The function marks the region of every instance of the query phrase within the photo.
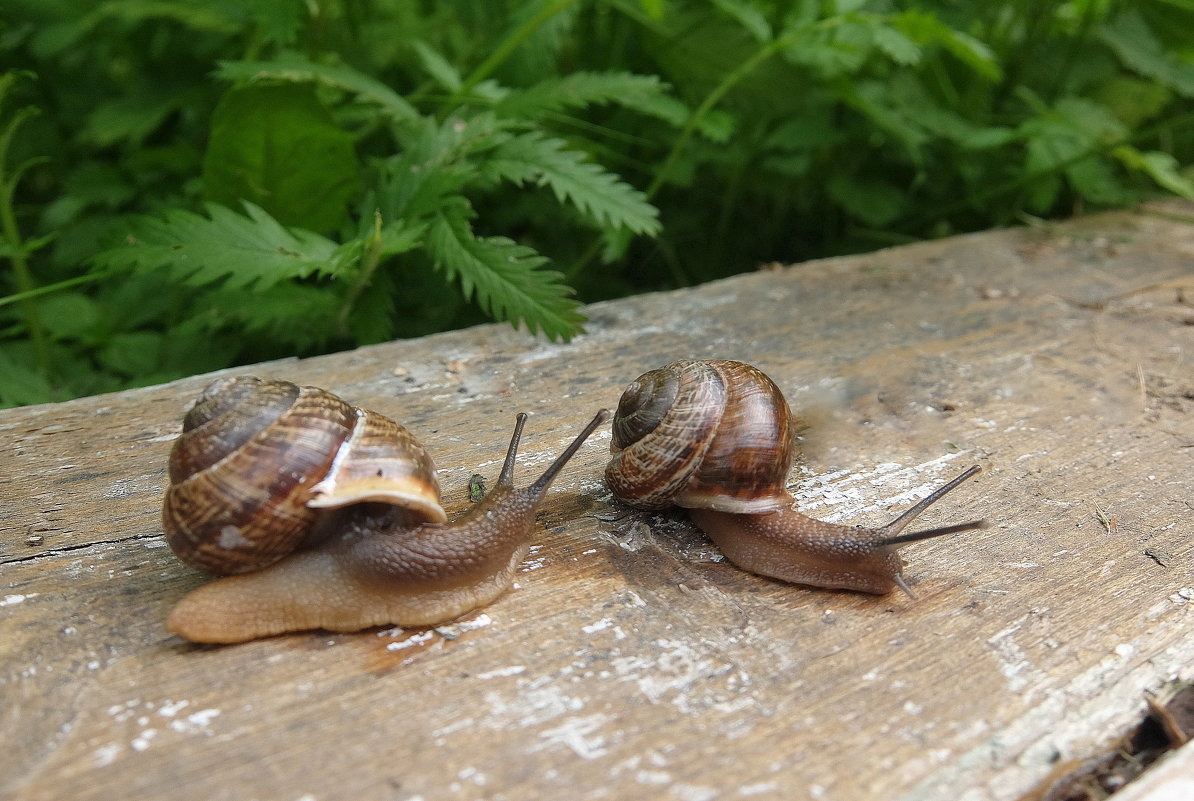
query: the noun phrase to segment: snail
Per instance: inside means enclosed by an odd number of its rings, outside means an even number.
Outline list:
[[[898,587],[911,597],[916,597],[902,576],[903,563],[896,550],[911,542],[986,526],[985,521],[973,521],[907,534],[901,531],[924,510],[980,471],[974,465],[883,527],[872,528],[837,525],[809,518],[794,510],[794,500],[785,489],[792,458],[794,422],[788,405],[778,386],[760,370],[743,362],[684,360],[644,374],[629,385],[621,397],[612,425],[611,459],[605,472],[606,483],[616,498],[638,509],[657,510],[674,505],[686,508],[691,519],[706,532],[730,562],[750,572],[794,583],[883,595]]]
[[[405,428],[385,416],[352,406],[329,391],[283,381],[239,377],[218,379],[207,387],[187,414],[169,458],[170,483],[163,502],[163,524],[169,546],[185,563],[226,576],[193,590],[179,601],[167,617],[166,629],[198,642],[237,642],[290,631],[318,628],[349,632],[379,625],[434,625],[490,603],[511,585],[514,572],[527,551],[537,508],[558,472],[609,414],[603,409],[538,479],[524,488],[513,487],[513,468],[526,414],[519,414],[498,481],[483,499],[453,522],[447,522],[431,457]]]

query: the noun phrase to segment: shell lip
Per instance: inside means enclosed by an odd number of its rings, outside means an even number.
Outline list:
[[[447,519],[446,513],[439,504],[416,492],[403,491],[383,482],[354,482],[349,486],[337,488],[324,481],[312,487],[312,497],[305,503],[309,508],[320,509],[337,509],[360,503],[375,502],[403,507],[413,514],[417,515],[427,522],[444,523]]]

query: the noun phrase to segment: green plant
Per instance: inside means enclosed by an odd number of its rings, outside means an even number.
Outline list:
[[[398,0],[214,0],[23,1],[9,4],[0,38],[0,214],[6,270],[0,295],[0,404],[39,402],[164,380],[237,363],[313,353],[498,319],[565,341],[581,330],[580,301],[699,282],[776,260],[787,262],[1132,201],[1158,189],[1194,198],[1189,168],[1194,152],[1194,5],[1188,0],[1018,0],[997,4],[963,4],[942,0],[469,0],[417,4]]]

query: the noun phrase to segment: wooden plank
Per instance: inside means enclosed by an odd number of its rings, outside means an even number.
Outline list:
[[[591,305],[589,333],[568,345],[545,344],[498,325],[241,370],[319,385],[408,423],[436,456],[450,509],[466,506],[464,484],[475,470],[493,477],[516,410],[532,411],[518,473],[526,479],[639,373],[680,357],[745,359],[767,370],[809,420],[803,460],[791,482],[804,510],[826,519],[877,523],[973,462],[986,471],[926,516],[929,523],[987,516],[993,528],[916,545],[906,552],[919,600],[816,591],[758,578],[730,567],[680,513],[631,513],[612,500],[601,480],[609,433],[594,437],[554,486],[516,588],[486,609],[434,630],[301,633],[230,647],[193,646],[163,632],[168,607],[205,578],[176,561],[163,544],[158,518],[166,455],[184,407],[210,377],[65,403],[0,412],[0,688],[1,796],[18,800],[156,797],[220,799],[782,798],[1001,801],[1027,795],[1060,763],[1094,754],[1144,715],[1143,693],[1194,665],[1192,544],[1194,206],[1170,203],[1030,230],[997,231],[746,275],[702,287]]]

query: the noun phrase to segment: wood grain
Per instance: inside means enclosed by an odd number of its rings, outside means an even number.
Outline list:
[[[879,523],[973,462],[985,472],[925,515],[927,525],[986,515],[993,528],[909,547],[905,552],[919,600],[814,591],[735,571],[680,513],[636,514],[614,503],[600,480],[609,431],[595,435],[557,482],[540,517],[541,531],[513,590],[485,610],[436,629],[297,634],[231,647],[192,646],[162,631],[168,607],[205,578],[176,561],[164,545],[158,515],[167,453],[185,405],[211,376],[60,404],[0,411],[0,743],[4,756],[0,796],[23,801],[66,798],[341,799],[872,799],[999,801],[1027,796],[1060,765],[1095,754],[1144,715],[1144,693],[1194,666],[1194,378],[1194,205],[1166,203],[1042,228],[996,231],[746,275],[698,288],[591,305],[589,332],[568,345],[543,343],[505,326],[488,326],[312,359],[276,362],[237,370],[319,385],[405,422],[428,446],[441,468],[448,509],[464,507],[469,474],[495,476],[516,411],[531,411],[518,473],[525,480],[547,463],[598,408],[612,405],[635,375],[678,358],[739,358],[766,369],[807,419],[803,459],[790,479],[803,511],[826,519]]]

